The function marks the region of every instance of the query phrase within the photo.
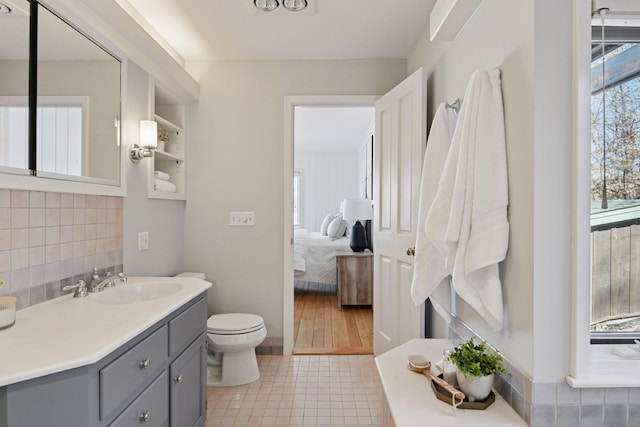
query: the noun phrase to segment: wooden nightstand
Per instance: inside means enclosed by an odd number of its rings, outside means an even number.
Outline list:
[[[354,252],[350,250],[344,251],[336,251],[337,275],[337,284],[338,306],[341,309],[343,305],[372,305],[373,301],[373,253],[368,250],[361,252]]]

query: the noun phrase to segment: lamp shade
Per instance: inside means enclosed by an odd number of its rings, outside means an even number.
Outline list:
[[[157,124],[155,121],[147,120],[141,120],[140,123],[140,146],[146,149],[156,149],[158,145],[157,130]]]
[[[369,220],[373,218],[373,212],[372,205],[371,201],[367,199],[355,198],[349,198],[344,200],[343,219],[349,221],[365,220]]]

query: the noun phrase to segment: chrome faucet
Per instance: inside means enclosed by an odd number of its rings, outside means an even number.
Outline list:
[[[93,293],[99,292],[103,290],[108,287],[112,287],[116,285],[114,278],[111,272],[107,272],[102,278],[98,273],[98,269],[94,267],[93,272],[92,279],[88,287],[88,292]],[[125,282],[129,278],[123,273],[119,273],[118,276],[120,282]]]
[[[93,293],[102,291],[104,288],[111,287],[115,286],[115,282],[111,276],[111,272],[107,272],[107,274],[102,278],[99,277],[93,278],[89,286],[88,291],[89,292]]]
[[[62,290],[66,292],[67,291],[75,289],[74,296],[76,298],[86,297],[88,295],[86,283],[82,280],[79,280],[77,284],[72,285],[68,285],[62,288]]]

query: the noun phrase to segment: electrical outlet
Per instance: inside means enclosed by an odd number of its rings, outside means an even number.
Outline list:
[[[229,217],[229,226],[255,226],[255,212],[230,212]]]
[[[142,232],[138,233],[138,249],[139,251],[146,250],[149,248],[149,233],[147,232]]]

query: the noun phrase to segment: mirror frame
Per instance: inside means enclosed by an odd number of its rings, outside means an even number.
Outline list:
[[[69,17],[64,16],[65,6],[61,4],[58,11],[50,2],[45,3],[39,0],[26,0],[29,4],[29,15],[28,104],[29,111],[28,122],[28,152],[27,169],[22,169],[0,166],[0,174],[3,178],[3,187],[19,189],[66,192],[122,196],[126,195],[125,155],[127,150],[123,150],[120,143],[118,178],[113,180],[83,176],[74,176],[41,171],[37,171],[36,161],[37,123],[36,117],[37,112],[38,10],[42,7],[85,37],[120,63],[120,90],[118,126],[116,133],[118,142],[123,140],[123,109],[125,97],[127,66],[127,58],[112,42],[98,32],[73,11],[69,10],[68,14],[79,20],[84,28],[73,23]],[[93,34],[99,35],[94,38]]]

